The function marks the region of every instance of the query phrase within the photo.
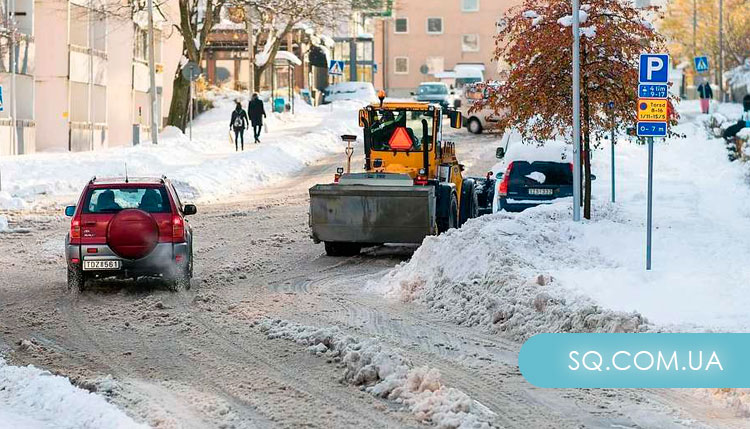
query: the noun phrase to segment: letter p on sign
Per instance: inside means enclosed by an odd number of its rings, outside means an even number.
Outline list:
[[[641,54],[639,64],[639,79],[640,83],[668,83],[669,61],[669,54]]]

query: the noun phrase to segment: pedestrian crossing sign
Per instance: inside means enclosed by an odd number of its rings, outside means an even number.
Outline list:
[[[700,56],[694,58],[695,70],[699,73],[707,72],[709,69],[709,64],[707,56]]]
[[[344,61],[332,60],[330,60],[329,63],[328,73],[331,75],[342,75],[343,73],[344,65]]]

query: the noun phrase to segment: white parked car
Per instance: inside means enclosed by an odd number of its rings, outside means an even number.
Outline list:
[[[351,82],[344,82],[332,84],[325,89],[322,102],[324,105],[335,101],[346,100],[360,100],[369,103],[378,101],[377,94],[372,84],[368,82],[362,82],[355,81]]]
[[[484,131],[498,131],[498,123],[501,115],[495,114],[492,108],[485,107],[477,111],[472,111],[472,107],[480,100],[487,100],[491,86],[497,83],[477,83],[465,86],[461,97],[460,106],[460,110],[464,118],[464,122],[469,132],[476,134],[480,134]]]

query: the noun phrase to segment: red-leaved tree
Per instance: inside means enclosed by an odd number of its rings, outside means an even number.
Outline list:
[[[496,39],[495,59],[507,63],[510,69],[507,81],[500,85],[489,87],[490,97],[474,106],[476,110],[488,104],[502,118],[500,126],[506,129],[517,129],[525,140],[542,144],[548,140],[563,136],[570,139],[572,126],[572,9],[570,0],[525,0],[523,4],[508,11],[504,18],[505,27]],[[581,24],[580,52],[581,66],[580,81],[582,153],[584,172],[584,218],[591,219],[591,176],[590,151],[611,127],[612,122],[621,129],[635,126],[638,79],[638,59],[641,52],[661,52],[666,49],[664,39],[647,20],[647,15],[656,13],[654,8],[636,9],[629,0],[584,0],[579,17]],[[670,120],[676,123],[677,115],[670,102]],[[609,101],[614,103],[614,109],[607,109]]]

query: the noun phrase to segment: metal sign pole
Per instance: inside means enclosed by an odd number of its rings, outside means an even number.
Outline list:
[[[614,113],[614,109],[611,109],[611,171],[611,202],[614,203],[616,199],[615,194],[616,187],[615,180],[615,128]]]
[[[651,270],[652,232],[652,216],[653,212],[652,208],[653,192],[653,153],[654,137],[648,137],[648,174],[647,219],[647,232],[646,255],[646,270]]]

